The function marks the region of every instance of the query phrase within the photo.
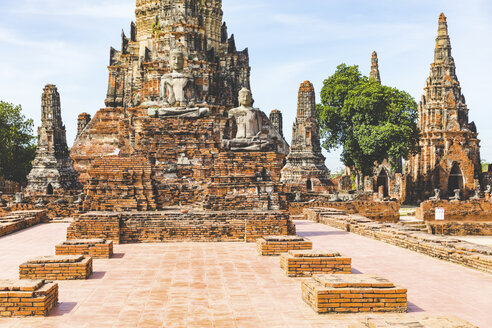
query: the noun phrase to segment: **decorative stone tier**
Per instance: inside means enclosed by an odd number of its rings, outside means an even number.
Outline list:
[[[7,215],[0,217],[0,237],[7,235],[12,233],[35,225],[44,222],[48,222],[47,213],[45,210],[31,210],[29,211],[20,211],[8,213]]]
[[[359,323],[350,325],[349,328],[396,328],[394,327],[403,328],[479,328],[459,318],[452,316],[417,316],[405,315],[401,317],[381,318],[369,318]]]
[[[378,223],[363,217],[352,215],[341,215],[337,213],[333,216],[330,209],[316,209],[306,209],[306,213],[313,212],[319,212],[307,215],[316,218],[316,222],[328,225],[338,229],[344,230],[418,252],[423,254],[486,272],[492,273],[492,249],[489,247],[471,243],[445,236],[437,236],[419,231],[420,230],[399,224],[383,223]]]
[[[42,280],[0,280],[0,317],[25,316],[45,316],[55,307],[58,302],[58,283],[46,282]]]
[[[351,275],[339,274],[329,274],[327,275],[315,275],[313,278],[302,281],[302,296],[304,301],[318,313],[346,313],[369,312],[407,312],[407,290],[396,286],[388,280],[374,275],[358,274]]]
[[[20,265],[19,270],[20,279],[39,279],[62,280],[69,280],[88,279],[93,270],[93,262],[91,257],[85,257],[81,255],[69,255],[65,256],[51,256],[39,257],[31,260]]]
[[[71,224],[67,231],[67,240],[80,239],[103,238],[111,240],[116,243],[178,242],[183,241],[204,241],[208,242],[227,241],[243,241],[252,242],[266,235],[295,235],[295,226],[286,213],[278,211],[239,211],[221,212],[194,210],[184,211],[177,209],[169,209],[161,212],[93,212],[82,215]]]
[[[302,237],[296,236],[266,236],[257,240],[257,251],[260,256],[275,256],[288,252],[292,250],[312,250],[312,242]]]
[[[301,214],[305,208],[324,207],[342,210],[349,214],[357,214],[379,222],[391,222],[395,223],[399,221],[400,213],[399,214],[400,204],[396,202],[392,202],[360,201],[361,200],[344,202],[332,202],[327,199],[318,199],[308,202],[291,202],[289,205],[289,213],[292,215],[297,215]]]
[[[287,253],[280,254],[280,266],[287,275],[291,277],[298,277],[311,276],[314,274],[323,274],[332,273],[351,274],[351,258],[346,257],[341,255],[337,252],[317,250],[292,250]]]
[[[470,201],[449,201],[445,200],[435,201],[426,201],[421,204],[416,213],[417,218],[425,220],[430,226],[434,233],[457,236],[464,235],[477,235],[492,236],[492,202],[483,199]],[[435,221],[435,208],[444,208],[445,212],[445,221]]]
[[[55,246],[56,255],[87,255],[93,258],[111,258],[113,254],[113,243],[111,240],[99,239],[77,239],[73,240],[68,240],[60,244]]]

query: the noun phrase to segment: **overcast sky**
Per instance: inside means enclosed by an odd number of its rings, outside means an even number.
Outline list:
[[[492,108],[490,99],[492,87],[492,0],[382,0],[374,1],[352,0],[223,0],[224,17],[229,27],[229,33],[234,33],[238,49],[249,47],[252,89],[255,105],[267,113],[276,108],[284,112],[284,133],[290,143],[292,123],[295,117],[298,86],[305,80],[310,80],[319,94],[324,79],[333,73],[338,64],[358,65],[364,74],[369,75],[371,54],[374,49],[378,52],[382,83],[407,91],[418,101],[421,96],[433,57],[439,13],[444,12],[447,17],[457,72],[470,112],[470,119],[476,122],[481,142],[483,160],[492,161]],[[122,28],[129,34],[130,21],[134,20],[135,0],[0,0],[0,100],[22,105],[26,116],[35,120],[36,126],[40,125],[40,99],[44,84],[57,84],[61,97],[63,119],[67,129],[67,137],[71,146],[76,134],[76,117],[81,112],[94,113],[103,106],[107,88],[109,53],[110,46],[120,49]],[[333,170],[341,167],[338,153],[327,154],[327,166]]]

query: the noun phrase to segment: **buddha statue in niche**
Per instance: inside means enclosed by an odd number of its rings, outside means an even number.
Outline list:
[[[149,115],[153,117],[159,117],[163,118],[170,117],[187,117],[196,118],[205,116],[209,114],[209,109],[196,107],[194,99],[195,95],[194,79],[192,75],[188,73],[184,73],[185,54],[182,48],[177,48],[170,53],[169,63],[171,72],[162,76],[160,86],[160,94],[162,101],[162,108],[149,108]]]

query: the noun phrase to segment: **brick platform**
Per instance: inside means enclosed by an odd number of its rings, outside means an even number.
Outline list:
[[[48,314],[58,302],[58,284],[51,282],[48,283],[43,280],[24,280],[20,281],[12,280],[0,280],[0,317],[25,316],[44,316]]]
[[[49,256],[36,258],[24,263],[19,266],[19,273],[20,279],[40,279],[63,280],[69,280],[88,279],[93,270],[93,262],[91,257],[85,257],[81,255],[69,255],[65,256]]]
[[[397,287],[392,283],[385,279],[374,275],[358,274],[351,275],[339,274],[327,275],[315,275],[310,279],[302,281],[302,296],[304,301],[309,305],[318,313],[345,313],[368,312],[407,312],[407,290],[403,288]]]
[[[80,239],[103,238],[112,240],[115,244],[124,243],[179,242],[186,241],[214,242],[223,241],[242,241],[253,242],[265,235],[295,235],[295,226],[286,213],[279,211],[229,211],[217,212],[192,209],[185,213],[178,209],[170,209],[162,212],[93,212],[81,215],[67,230],[67,240]]]
[[[60,244],[55,246],[56,255],[87,255],[93,258],[111,258],[113,254],[113,243],[111,240],[99,239],[77,239],[73,240],[68,240]]]
[[[396,328],[394,327],[403,328],[479,328],[459,318],[452,316],[436,316],[428,317],[404,316],[406,317],[384,318],[369,318],[360,322],[361,323],[349,325],[349,328]]]
[[[343,256],[336,252],[317,250],[293,250],[286,253],[281,254],[280,261],[280,266],[288,276],[295,277],[311,276],[314,274],[338,273],[345,274],[351,274],[351,258]]]
[[[266,236],[257,240],[257,251],[260,256],[274,256],[282,254],[280,253],[285,253],[291,250],[312,250],[312,242],[302,237],[294,236]]]

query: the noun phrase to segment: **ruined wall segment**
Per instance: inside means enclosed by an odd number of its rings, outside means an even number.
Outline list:
[[[28,176],[28,185],[25,191],[30,194],[44,194],[63,193],[71,190],[75,190],[80,187],[77,174],[73,168],[66,140],[66,131],[62,121],[61,112],[60,96],[55,85],[47,84],[42,95],[41,121],[41,125],[38,129],[38,144],[35,158],[33,162],[33,167]]]
[[[418,126],[421,133],[419,145],[421,149],[419,153],[410,159],[406,164],[407,182],[406,180],[407,201],[411,202],[422,201],[434,195],[437,189],[441,197],[452,196],[455,190],[460,190],[461,197],[468,197],[476,188],[481,171],[479,142],[475,124],[469,121],[468,116],[469,112],[456,73],[456,68],[454,60],[451,54],[451,46],[446,16],[442,13],[439,18],[439,25],[434,58],[421,101],[418,108]]]
[[[296,190],[303,192],[310,191],[327,191],[335,188],[330,179],[330,173],[324,163],[325,157],[322,155],[319,134],[319,128],[316,120],[315,103],[315,93],[313,85],[307,80],[300,85],[298,100],[297,116],[293,126],[292,143],[286,164],[282,170],[282,176],[281,181]]]

